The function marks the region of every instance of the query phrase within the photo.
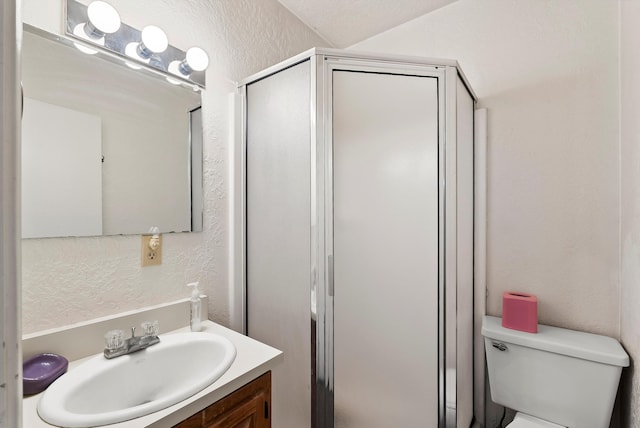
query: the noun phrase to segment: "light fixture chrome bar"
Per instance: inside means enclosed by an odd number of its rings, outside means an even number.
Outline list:
[[[205,71],[195,71],[191,70],[189,75],[176,74],[169,71],[169,65],[175,61],[182,63],[186,57],[186,52],[170,44],[165,51],[160,53],[153,53],[148,62],[141,58],[136,58],[125,53],[125,49],[130,42],[141,42],[142,31],[128,25],[123,22],[115,33],[104,35],[104,44],[92,43],[90,39],[85,39],[73,33],[76,26],[88,23],[87,6],[75,0],[66,0],[66,11],[65,34],[84,45],[98,51],[104,51],[119,56],[125,62],[141,68],[150,68],[165,74],[167,78],[180,82],[184,82],[205,89]]]

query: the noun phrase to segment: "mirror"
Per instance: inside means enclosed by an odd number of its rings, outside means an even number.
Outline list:
[[[22,56],[24,97],[22,168],[22,218],[24,238],[134,234],[148,233],[151,226],[157,226],[163,232],[202,231],[202,133],[200,93],[186,87],[173,85],[162,76],[131,69],[121,61],[103,54],[87,55],[75,48],[71,40],[25,25]]]

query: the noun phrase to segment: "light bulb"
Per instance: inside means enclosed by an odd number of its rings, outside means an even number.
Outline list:
[[[141,41],[128,43],[125,48],[125,54],[130,57],[137,59],[146,63],[149,63],[154,53],[162,53],[168,48],[168,39],[163,30],[156,26],[146,26],[141,33]]]
[[[193,47],[187,50],[186,57],[186,61],[191,69],[194,71],[201,71],[205,70],[208,66],[209,62],[208,56],[204,50],[198,47]]]
[[[128,43],[125,47],[125,54],[130,57],[146,63],[148,63],[150,59],[146,58],[142,58],[138,53],[138,48],[140,43],[136,42],[130,42],[132,43]]]
[[[176,60],[170,63],[167,69],[168,72],[183,79],[190,77],[184,74],[182,70],[182,64],[185,62]],[[183,85],[184,81],[180,80],[167,76],[166,79],[168,82],[174,85]]]
[[[166,80],[170,83],[174,85],[181,85],[182,83],[182,82],[176,79],[170,77],[166,77]]]
[[[94,1],[87,7],[88,22],[76,25],[73,30],[73,34],[78,37],[98,45],[105,46],[105,35],[116,32],[119,28],[121,23],[118,12],[110,5],[102,1]],[[83,46],[76,43],[76,47],[81,51],[88,54],[94,54],[98,51]]]
[[[209,62],[208,57],[205,51],[198,47],[192,47],[187,51],[185,60],[181,61],[175,61],[171,62],[168,68],[168,71],[176,75],[189,76],[194,71],[202,71],[206,69]]]
[[[105,41],[103,37],[97,39],[89,37],[85,31],[85,23],[80,23],[73,28],[73,34],[79,38],[98,45],[104,46]],[[98,51],[87,47],[79,43],[74,42],[74,46],[83,53],[91,55],[98,53]]]
[[[74,46],[80,51],[83,53],[90,55],[93,55],[98,53],[98,51],[93,49],[91,49],[79,43],[73,42]]]
[[[147,26],[143,29],[141,34],[142,44],[150,51],[154,53],[159,53],[163,52],[167,49],[168,45],[168,40],[167,36],[164,31],[160,28],[156,26],[150,25],[152,26]]]
[[[184,76],[184,73],[181,72],[181,67],[182,61],[175,60],[170,63],[168,67],[168,71],[173,74],[179,76]],[[176,79],[171,79],[174,80]]]
[[[140,70],[143,68],[131,62],[127,61],[125,61],[124,64],[128,67],[135,70]]]
[[[100,38],[107,34],[115,33],[120,28],[121,22],[119,14],[113,6],[103,1],[94,1],[87,7],[87,13],[89,22],[85,30],[90,37],[96,38]]]

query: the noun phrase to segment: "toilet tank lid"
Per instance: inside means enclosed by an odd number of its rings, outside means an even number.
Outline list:
[[[629,357],[618,341],[610,337],[561,328],[542,325],[538,325],[538,333],[529,333],[502,327],[501,318],[490,316],[483,316],[482,335],[488,338],[527,347],[616,366],[625,367],[629,365]]]

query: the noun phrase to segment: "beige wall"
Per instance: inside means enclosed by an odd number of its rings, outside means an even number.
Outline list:
[[[327,46],[325,42],[274,0],[197,0],[186,2],[163,0],[110,0],[112,4],[120,11],[123,21],[138,28],[151,24],[159,25],[166,31],[172,44],[185,50],[193,45],[199,45],[209,53],[211,65],[207,71],[207,90],[203,93],[205,192],[205,208],[204,229],[202,233],[164,235],[163,243],[163,263],[160,267],[140,268],[140,236],[123,236],[29,240],[23,241],[23,332],[28,333],[189,296],[186,283],[199,279],[209,297],[209,313],[215,321],[228,325],[230,317],[228,269],[228,212],[229,208],[228,121],[228,95],[235,90],[235,81],[313,46]],[[62,1],[23,0],[23,15],[26,22],[53,32],[60,32]]]
[[[623,426],[630,428],[640,427],[640,376],[637,368],[640,355],[640,179],[640,55],[638,49],[638,40],[640,40],[640,2],[624,0],[621,3],[620,17],[621,25],[620,35],[621,71],[621,239],[621,340],[632,360],[632,367],[624,372],[622,401],[625,405],[622,412]]]
[[[350,47],[356,50],[451,58],[458,60],[480,99],[479,107],[488,107],[488,205],[487,254],[488,314],[500,316],[502,291],[516,290],[534,293],[539,297],[539,318],[541,323],[618,336],[619,326],[618,160],[618,2],[595,0],[532,1],[503,0],[462,0]]]

